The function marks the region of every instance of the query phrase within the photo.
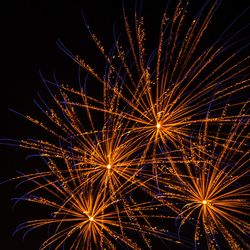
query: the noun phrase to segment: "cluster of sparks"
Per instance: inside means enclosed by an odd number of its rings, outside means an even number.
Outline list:
[[[218,39],[204,49],[200,49],[200,45],[219,5],[217,1],[208,1],[194,18],[187,18],[189,6],[188,1],[179,1],[173,10],[165,9],[160,28],[159,42],[152,54],[148,54],[146,47],[147,35],[143,18],[136,13],[133,27],[124,12],[125,33],[127,38],[117,39],[111,51],[107,53],[96,35],[87,27],[105,62],[105,73],[103,77],[79,55],[74,55],[59,42],[59,46],[90,76],[82,85],[82,79],[78,90],[55,81],[43,80],[53,100],[53,109],[42,98],[38,106],[46,117],[43,121],[26,115],[28,120],[44,129],[51,135],[51,140],[22,140],[18,146],[34,151],[45,160],[47,169],[16,178],[35,186],[18,200],[23,200],[47,207],[52,214],[47,218],[32,220],[21,224],[16,230],[25,229],[29,231],[35,228],[49,226],[49,238],[45,240],[40,249],[127,249],[154,249],[154,238],[164,247],[168,243],[197,248],[219,249],[220,244],[225,244],[232,249],[250,248],[247,242],[250,226],[247,220],[250,206],[248,198],[250,186],[247,182],[249,157],[248,141],[249,137],[249,129],[248,101],[244,100],[244,93],[249,90],[249,79],[247,78],[248,60],[244,53],[246,45],[235,51],[237,33],[228,37],[227,30]],[[88,95],[88,85],[99,90],[98,95]],[[193,232],[186,236],[185,231]],[[83,77],[81,71],[78,79]],[[56,138],[58,143],[51,142]]]

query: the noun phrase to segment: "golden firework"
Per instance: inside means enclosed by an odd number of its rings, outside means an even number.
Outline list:
[[[250,206],[247,197],[250,187],[247,183],[249,155],[248,146],[249,115],[247,111],[248,101],[244,98],[244,92],[249,91],[249,79],[247,74],[249,57],[245,56],[245,46],[235,51],[235,36],[227,36],[231,26],[215,41],[201,47],[218,5],[218,1],[208,1],[195,16],[188,17],[189,1],[178,1],[174,8],[170,8],[165,11],[159,28],[159,40],[152,52],[147,49],[147,31],[144,27],[144,18],[135,12],[135,27],[131,26],[124,9],[125,38],[117,39],[111,52],[107,53],[96,35],[87,27],[93,40],[100,51],[105,61],[105,72],[104,77],[78,55],[74,55],[59,42],[59,46],[92,77],[81,84],[78,90],[70,86],[42,79],[48,89],[54,105],[50,105],[42,99],[37,104],[47,119],[37,119],[30,116],[24,116],[30,121],[46,131],[51,136],[46,140],[22,140],[18,146],[34,151],[46,161],[48,170],[26,175],[15,179],[26,178],[28,182],[36,185],[20,199],[47,207],[52,213],[51,218],[32,220],[20,225],[17,230],[25,229],[29,231],[40,226],[50,226],[52,232],[40,249],[107,249],[117,249],[120,245],[133,249],[152,249],[151,238],[163,239],[179,243],[174,234],[170,233],[168,224],[164,224],[164,229],[156,224],[158,219],[167,223],[173,219],[180,224],[179,228],[195,224],[194,233],[195,245],[202,244],[205,237],[209,249],[216,249],[218,241],[222,238],[234,250],[249,246],[244,236],[249,232],[249,226],[244,217],[248,216]],[[99,84],[97,94],[88,94],[87,83]]]
[[[32,230],[39,227],[50,226],[50,237],[41,245],[40,249],[59,249],[63,246],[69,249],[118,249],[119,245],[126,246],[132,249],[142,249],[151,247],[151,237],[159,237],[179,243],[181,242],[167,235],[167,229],[158,229],[154,223],[155,219],[172,218],[164,214],[157,210],[163,206],[159,203],[148,201],[144,198],[144,202],[138,202],[133,199],[131,191],[120,188],[109,195],[103,189],[91,184],[87,186],[85,182],[90,182],[79,171],[71,170],[67,171],[61,170],[51,159],[47,165],[50,171],[36,173],[18,178],[24,178],[36,186],[25,194],[20,200],[31,202],[50,208],[51,214],[50,218],[32,220],[19,225],[17,231],[27,229],[25,235]],[[133,238],[136,233],[141,237],[141,244]],[[44,195],[39,195],[41,190]]]
[[[88,98],[89,104],[70,101],[71,106],[84,107],[116,116],[128,121],[126,125],[127,129],[144,142],[146,141],[145,154],[150,150],[151,144],[163,151],[177,148],[180,139],[184,142],[189,140],[190,134],[203,123],[212,123],[231,122],[237,119],[235,115],[217,116],[223,108],[220,103],[227,100],[233,94],[249,88],[249,77],[239,79],[239,76],[247,72],[249,57],[242,56],[242,49],[236,52],[230,49],[234,42],[234,37],[230,38],[225,41],[221,37],[203,50],[198,49],[218,6],[218,2],[206,4],[200,13],[191,20],[187,20],[188,1],[179,1],[171,15],[167,9],[163,16],[160,31],[159,43],[156,47],[155,52],[151,54],[145,49],[146,32],[142,16],[135,15],[135,29],[133,34],[124,10],[125,27],[129,45],[127,51],[121,41],[116,41],[116,52],[112,52],[112,57],[108,56],[96,35],[90,32],[91,36],[103,55],[108,65],[107,75],[103,78],[79,56],[75,56],[66,51],[80,66],[88,72],[99,82],[104,89],[105,97],[111,95],[111,105],[106,105],[105,101],[93,98]],[[129,60],[135,62],[132,67],[129,63]],[[225,60],[225,49],[228,53]],[[217,63],[223,58],[223,63]],[[237,106],[242,102],[233,104]],[[61,47],[65,49],[61,43]]]
[[[180,210],[177,219],[180,223],[180,227],[186,223],[195,224],[194,238],[196,246],[203,243],[204,235],[209,249],[217,249],[218,245],[224,240],[231,249],[240,249],[249,247],[246,236],[249,232],[250,228],[248,221],[250,205],[248,198],[250,187],[247,178],[249,174],[249,170],[247,166],[249,162],[249,152],[247,145],[249,138],[249,119],[243,117],[229,127],[219,126],[217,136],[212,143],[208,138],[207,132],[201,130],[199,136],[199,143],[195,146],[190,146],[189,150],[182,148],[181,153],[183,156],[183,164],[176,164],[172,162],[170,170],[168,174],[173,175],[172,182],[166,183],[165,196],[166,200],[170,199],[174,201],[176,211]],[[230,131],[227,137],[223,136],[222,140],[218,133],[223,133],[224,129]]]

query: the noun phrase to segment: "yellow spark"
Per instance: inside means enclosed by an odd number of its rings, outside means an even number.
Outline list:
[[[108,164],[107,167],[107,169],[111,169],[111,164]]]

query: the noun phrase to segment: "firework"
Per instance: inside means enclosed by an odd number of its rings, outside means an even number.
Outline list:
[[[23,178],[28,180],[23,183],[30,182],[34,187],[18,200],[35,203],[50,209],[50,218],[32,220],[24,223],[18,226],[17,231],[23,230],[27,230],[25,235],[36,228],[49,226],[49,238],[42,244],[40,249],[59,249],[63,246],[69,249],[107,249],[117,249],[118,245],[126,246],[132,249],[143,249],[138,242],[134,240],[134,235],[138,234],[144,247],[150,248],[151,244],[149,236],[159,237],[179,243],[181,242],[167,235],[166,229],[159,229],[151,225],[152,220],[167,218],[171,218],[171,216],[164,215],[160,210],[162,205],[158,203],[149,201],[138,202],[133,199],[131,194],[131,190],[127,191],[121,187],[117,190],[113,190],[113,193],[108,195],[102,188],[98,188],[94,184],[86,185],[86,182],[92,182],[84,176],[77,170],[68,169],[68,171],[62,170],[50,159],[47,163],[49,171],[26,175],[17,179]]]
[[[160,29],[159,43],[152,53],[147,52],[145,44],[147,36],[142,17],[136,13],[134,34],[131,29],[124,10],[125,27],[129,44],[127,51],[121,41],[116,40],[115,49],[109,58],[97,37],[89,30],[94,41],[108,63],[105,77],[103,79],[83,60],[78,56],[73,55],[59,43],[62,48],[83,68],[102,84],[106,96],[110,95],[115,96],[110,103],[116,103],[106,106],[102,101],[95,99],[89,99],[90,105],[70,102],[74,106],[85,107],[118,116],[128,121],[128,129],[137,137],[148,142],[145,151],[145,155],[150,149],[152,143],[162,151],[174,149],[178,146],[178,141],[189,139],[193,129],[206,122],[215,123],[234,121],[237,117],[232,115],[222,117],[217,115],[223,108],[222,102],[226,101],[235,93],[240,92],[244,89],[249,88],[249,79],[239,77],[247,73],[249,57],[241,56],[247,46],[243,46],[240,50],[235,51],[233,48],[235,44],[235,35],[225,40],[223,36],[227,34],[227,30],[213,43],[202,50],[197,50],[219,5],[219,2],[205,4],[197,16],[191,20],[187,19],[188,3],[179,1],[173,13],[168,13],[168,10],[164,13]],[[130,60],[135,62],[131,67]],[[212,102],[214,111],[210,109]],[[235,106],[240,104],[234,102]]]
[[[189,7],[188,1],[180,1],[173,7],[165,10],[159,30],[159,40],[153,51],[147,50],[147,31],[144,27],[144,19],[139,13],[135,13],[135,27],[131,27],[130,21],[124,12],[125,39],[116,39],[112,51],[108,54],[96,36],[87,25],[90,35],[100,51],[105,61],[104,77],[77,55],[73,55],[61,42],[57,43],[75,62],[91,76],[82,84],[81,71],[79,71],[79,89],[60,83],[55,79],[50,81],[41,76],[54,104],[49,104],[41,98],[36,104],[47,119],[37,119],[30,116],[24,117],[50,134],[47,140],[30,139],[17,142],[18,146],[33,151],[46,162],[47,170],[15,178],[34,185],[20,200],[26,201],[44,206],[51,212],[51,216],[26,222],[20,225],[16,230],[30,230],[44,226],[49,227],[49,236],[40,249],[116,249],[120,246],[133,249],[152,249],[151,238],[161,239],[181,244],[177,238],[178,232],[181,239],[181,227],[194,227],[194,238],[196,248],[205,238],[209,249],[216,249],[219,241],[224,240],[233,250],[248,246],[244,236],[249,232],[249,225],[245,219],[249,211],[249,202],[246,197],[250,187],[247,183],[249,152],[247,147],[249,118],[247,107],[249,103],[244,97],[244,92],[249,90],[249,81],[247,73],[249,58],[244,55],[247,45],[235,50],[238,44],[237,33],[230,37],[230,26],[212,43],[202,46],[206,32],[219,5],[217,1],[207,1],[196,15],[188,17]],[[93,95],[88,92],[88,82],[99,84],[100,93]],[[174,218],[179,227],[176,235],[170,227]],[[164,220],[164,227],[159,226]]]
[[[217,249],[218,245],[224,240],[231,249],[240,249],[249,247],[246,238],[250,228],[247,218],[249,215],[250,206],[248,196],[250,188],[247,178],[249,174],[249,170],[247,166],[249,162],[249,152],[247,145],[249,138],[249,119],[243,117],[228,128],[222,126],[218,126],[217,136],[211,144],[206,133],[201,131],[199,135],[199,143],[187,149],[182,148],[183,164],[179,165],[172,162],[168,174],[173,175],[173,182],[165,184],[165,195],[167,200],[172,199],[176,201],[176,208],[179,212],[177,219],[180,229],[186,223],[195,224],[194,236],[196,247],[202,244],[202,239],[204,234],[209,249]],[[230,130],[229,135],[223,139],[219,138],[219,134],[226,130]],[[203,148],[202,153],[198,148]]]

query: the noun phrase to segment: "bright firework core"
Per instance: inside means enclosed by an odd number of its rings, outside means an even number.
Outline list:
[[[90,222],[91,221],[94,221],[94,218],[93,217],[89,217]]]
[[[111,165],[109,163],[107,166],[107,169],[111,169]]]
[[[202,203],[203,205],[207,205],[207,200],[203,200]]]
[[[156,127],[159,129],[161,126],[161,124],[159,123],[157,123]]]

